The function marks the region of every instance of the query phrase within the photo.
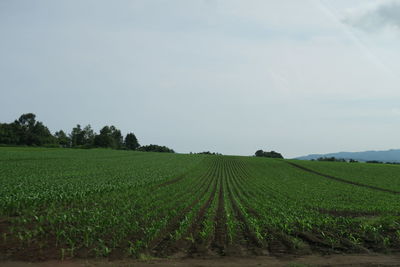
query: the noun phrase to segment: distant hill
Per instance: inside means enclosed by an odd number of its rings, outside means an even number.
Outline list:
[[[324,154],[312,154],[305,156],[297,157],[296,159],[304,160],[308,160],[317,159],[321,157],[333,157],[341,159],[354,159],[360,161],[369,161],[373,160],[385,162],[400,162],[400,149],[390,149],[392,150],[379,151],[375,151],[353,152],[343,152]]]

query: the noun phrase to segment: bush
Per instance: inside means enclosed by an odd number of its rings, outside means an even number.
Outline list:
[[[280,153],[273,151],[267,152],[262,150],[258,150],[255,152],[255,156],[258,157],[262,157],[275,158],[279,158],[283,159],[283,157]]]
[[[162,146],[151,144],[150,145],[142,146],[138,149],[139,151],[148,152],[160,152],[171,153],[175,153],[175,151],[174,150],[169,148],[165,146]]]
[[[346,162],[346,160],[344,159],[338,159],[334,157],[321,157],[316,160],[320,161],[324,161],[335,162]]]

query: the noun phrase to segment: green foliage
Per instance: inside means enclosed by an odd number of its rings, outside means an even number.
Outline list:
[[[104,126],[100,131],[99,135],[96,135],[94,139],[94,145],[97,147],[110,148],[117,149],[121,149],[123,144],[123,138],[120,130],[119,130],[114,126]]]
[[[135,133],[128,133],[125,138],[124,143],[125,148],[129,150],[135,150],[139,148],[140,146],[136,137],[134,134]]]
[[[88,148],[93,146],[95,137],[95,134],[90,125],[85,126],[82,130],[81,126],[78,123],[77,126],[73,128],[70,134],[69,139],[70,137],[72,147],[84,147]]]
[[[175,153],[175,151],[174,150],[169,148],[165,146],[161,146],[153,144],[149,144],[151,145],[142,146],[138,149],[139,151],[148,152],[160,152],[171,153]]]
[[[321,157],[316,160],[318,161],[323,161],[338,162],[346,162],[346,160],[344,159],[340,159],[333,157]],[[353,160],[352,163],[354,162]]]
[[[9,124],[5,123],[0,123],[0,145],[12,146],[17,145],[51,147],[61,147],[65,148],[69,147],[76,148],[108,148],[117,149],[138,150],[148,152],[162,152],[175,153],[174,150],[165,146],[151,145],[140,147],[139,143],[136,137],[133,133],[128,133],[124,139],[120,130],[113,126],[105,126],[100,130],[99,135],[95,133],[90,124],[82,128],[79,123],[72,130],[68,137],[63,130],[55,132],[54,136],[50,133],[49,129],[40,122],[36,121],[36,115],[32,113],[28,113],[20,116],[20,118]]]
[[[283,156],[279,153],[274,151],[268,152],[266,152],[262,150],[258,150],[255,152],[255,156],[258,157],[276,158],[280,158],[283,159]]]
[[[9,123],[11,124],[4,123],[0,123],[0,144],[16,145],[21,143],[20,141],[19,128],[17,123]]]
[[[66,148],[71,146],[71,140],[66,134],[63,130],[57,131],[54,135],[56,139],[58,144],[62,147]]]
[[[203,151],[204,152],[194,153],[197,154],[212,155],[222,155],[222,154],[217,152]],[[191,154],[193,154],[192,152]]]
[[[42,122],[36,121],[36,116],[32,113],[28,113],[20,116],[20,118],[12,123],[8,124],[4,123],[0,124],[0,144],[15,145],[40,146],[56,143],[56,139],[52,136],[48,128],[44,126]]]

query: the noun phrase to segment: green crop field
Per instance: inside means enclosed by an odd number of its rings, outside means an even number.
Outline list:
[[[232,255],[299,254],[317,251],[325,253],[342,252],[395,251],[400,249],[400,166],[353,163],[310,162],[250,157],[189,155],[93,149],[0,148],[0,257],[4,259],[54,259],[98,257],[118,258],[129,257],[168,257],[179,253],[190,256],[207,255]]]
[[[305,167],[329,175],[342,178],[350,181],[364,184],[378,187],[390,190],[400,191],[400,165],[380,164],[343,164],[339,162],[330,162],[298,161],[293,161]]]

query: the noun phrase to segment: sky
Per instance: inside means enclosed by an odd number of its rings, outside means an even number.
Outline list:
[[[181,153],[211,151],[234,155],[252,155],[258,149],[278,151],[288,158],[314,153],[347,151],[382,150],[400,147],[400,1],[383,0],[140,0],[123,1],[83,0],[54,1],[0,0],[0,122],[11,122],[22,114],[32,112],[53,132],[62,129],[68,133],[77,124],[89,124],[98,132],[103,125],[114,125],[124,133],[134,132],[142,145],[151,144],[166,145]]]

